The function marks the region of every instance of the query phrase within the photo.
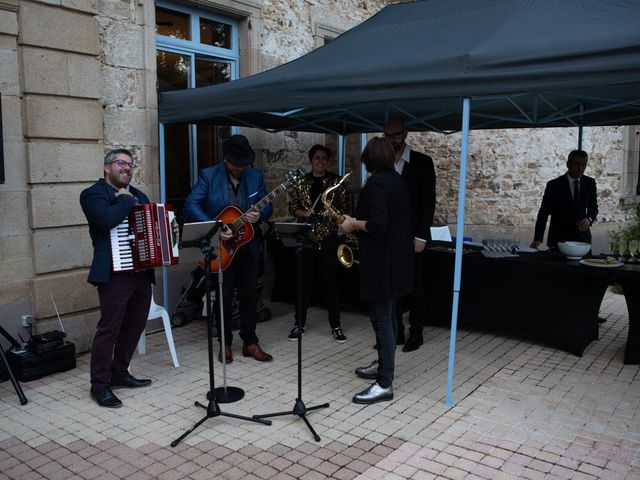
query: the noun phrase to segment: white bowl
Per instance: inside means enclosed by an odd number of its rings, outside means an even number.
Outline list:
[[[558,242],[558,247],[561,253],[562,253],[569,259],[578,260],[585,256],[589,252],[591,248],[591,244],[583,242],[569,241],[565,242]]]

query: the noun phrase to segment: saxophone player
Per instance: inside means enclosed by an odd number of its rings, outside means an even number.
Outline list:
[[[317,284],[322,287],[332,336],[339,344],[348,341],[341,328],[337,279],[338,262],[336,257],[338,227],[335,219],[325,214],[320,198],[325,190],[335,185],[341,178],[335,174],[326,170],[332,151],[323,145],[313,145],[308,154],[311,170],[289,195],[289,211],[299,221],[315,224],[314,233],[320,245],[320,249],[305,249],[302,257],[303,281],[301,286],[303,303],[301,312],[302,318],[296,318],[288,339],[294,342],[305,330],[306,312],[309,304],[315,279],[319,276]],[[346,190],[340,186],[334,193],[334,207],[341,212],[348,211],[348,200]]]
[[[392,384],[394,376],[396,337],[398,333],[395,308],[395,299],[412,292],[414,288],[413,267],[414,248],[410,220],[410,200],[405,181],[394,169],[394,148],[387,139],[378,137],[370,140],[363,151],[361,160],[370,176],[360,194],[355,218],[346,215],[341,226],[346,233],[357,233],[360,259],[360,298],[371,305],[370,319],[375,332],[379,357],[368,366],[357,368],[355,374],[362,378],[376,380],[371,386],[352,397],[355,403],[367,404],[391,400],[393,396]]]

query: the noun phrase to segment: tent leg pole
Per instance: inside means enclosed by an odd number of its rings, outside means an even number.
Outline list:
[[[458,211],[457,218],[453,294],[451,326],[446,393],[445,400],[445,404],[449,407],[456,406],[452,399],[452,392],[455,358],[459,297],[461,280],[462,252],[464,232],[464,222],[466,190],[466,172],[468,153],[468,142],[470,118],[470,98],[464,98],[463,103],[462,136],[459,187]]]

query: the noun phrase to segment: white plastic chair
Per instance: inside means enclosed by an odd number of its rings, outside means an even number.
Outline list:
[[[148,321],[157,318],[162,318],[165,333],[175,369],[179,367],[175,346],[172,333],[171,325],[168,313],[164,307],[156,304],[153,298],[153,290],[152,295],[149,313],[148,316]],[[145,355],[145,332],[143,331],[139,340],[137,348],[139,355]]]

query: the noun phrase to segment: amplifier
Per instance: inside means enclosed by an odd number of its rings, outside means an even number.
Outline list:
[[[16,378],[20,381],[28,381],[40,378],[53,373],[65,371],[75,368],[76,364],[74,344],[65,340],[61,341],[57,340],[43,349],[39,348],[33,349],[22,348],[16,349],[15,347],[6,352],[6,356],[12,370]]]

